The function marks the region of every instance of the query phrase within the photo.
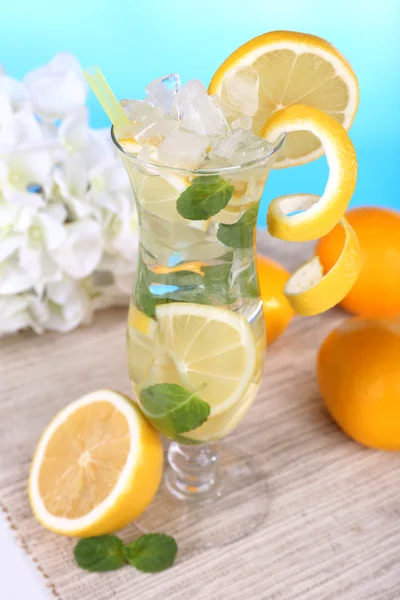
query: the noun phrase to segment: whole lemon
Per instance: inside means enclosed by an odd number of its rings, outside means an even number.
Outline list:
[[[317,374],[320,391],[328,410],[335,421],[351,438],[364,445],[383,450],[400,450],[400,319],[367,319],[360,317],[354,317],[345,322],[330,333],[320,347],[317,359]]]

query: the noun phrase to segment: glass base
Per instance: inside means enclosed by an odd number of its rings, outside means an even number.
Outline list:
[[[234,447],[222,444],[214,455],[214,465],[213,476],[200,481],[196,478],[195,485],[183,487],[179,483],[179,475],[174,464],[174,455],[179,445],[172,442],[168,454],[169,462],[166,467],[163,482],[153,502],[135,524],[143,533],[154,532],[165,533],[174,537],[182,554],[186,556],[191,553],[207,549],[224,546],[236,542],[258,530],[265,522],[268,511],[268,494],[266,473],[259,461]],[[212,456],[212,448],[205,447],[205,451]]]

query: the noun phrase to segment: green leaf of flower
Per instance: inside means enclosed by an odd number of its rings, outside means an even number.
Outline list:
[[[129,544],[125,546],[123,550],[126,561],[140,571],[151,573],[162,571],[172,566],[175,560],[178,548],[175,540],[171,537],[164,534],[145,534]]]
[[[204,401],[196,395],[199,390],[195,392],[189,392],[179,385],[175,384],[162,383],[153,385],[143,389],[140,394],[140,402],[143,412],[159,431],[168,437],[173,437],[177,434],[184,433],[195,429],[204,423],[210,415],[210,407],[208,403]]]
[[[74,557],[79,567],[91,572],[102,572],[119,569],[125,564],[123,552],[124,544],[116,535],[104,535],[90,538],[82,539],[76,544],[74,551]]]
[[[259,202],[249,208],[236,223],[230,225],[222,224],[219,227],[217,233],[217,238],[225,245],[232,248],[248,248],[252,246],[254,239],[254,231],[256,224],[259,206]]]
[[[227,205],[234,191],[234,186],[225,180],[219,175],[213,175],[211,176],[199,176],[194,178],[190,186],[182,192],[177,201],[177,210],[180,215],[187,219],[194,220],[205,220],[215,215]]]

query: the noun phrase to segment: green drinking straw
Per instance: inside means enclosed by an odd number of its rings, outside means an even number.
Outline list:
[[[103,108],[108,116],[114,127],[121,127],[130,124],[129,120],[109,86],[100,70],[98,66],[91,66],[84,71],[84,75],[89,84]]]

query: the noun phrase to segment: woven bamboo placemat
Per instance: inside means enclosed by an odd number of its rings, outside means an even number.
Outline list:
[[[119,309],[98,314],[93,324],[66,335],[49,334],[39,337],[24,333],[0,341],[0,504],[25,551],[29,553],[40,570],[47,585],[58,600],[130,600],[137,598],[144,600],[371,600],[400,600],[399,455],[366,450],[347,439],[331,421],[321,403],[315,381],[315,351],[327,333],[346,316],[340,310],[332,311],[321,317],[296,319],[285,334],[269,349],[262,387],[254,406],[230,440],[259,457],[269,473],[270,513],[265,526],[252,535],[232,545],[187,557],[182,555],[172,570],[155,575],[146,575],[129,568],[106,574],[87,574],[76,567],[71,556],[75,541],[52,534],[41,527],[32,516],[26,494],[26,482],[32,453],[42,430],[58,409],[83,393],[101,387],[109,387],[130,393],[125,364],[124,334],[126,311]],[[263,231],[258,242],[264,252],[278,258],[292,268],[309,255],[310,248],[271,242]],[[132,526],[123,531],[123,538],[133,539],[138,532]]]

